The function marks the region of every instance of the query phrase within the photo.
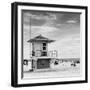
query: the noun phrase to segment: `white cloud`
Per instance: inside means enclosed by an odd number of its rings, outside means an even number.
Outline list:
[[[56,24],[56,26],[61,26],[63,24]]]
[[[75,20],[69,20],[65,23],[68,23],[73,24],[78,22]]]
[[[32,31],[34,36],[38,35],[39,34],[40,34],[47,36],[51,34],[49,33],[51,33],[55,34],[53,32],[57,31],[58,29],[54,27],[47,26],[41,25],[43,26],[32,26]]]

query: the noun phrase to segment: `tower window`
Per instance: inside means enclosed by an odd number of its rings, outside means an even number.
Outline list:
[[[46,50],[47,46],[46,42],[45,44],[44,42],[43,45],[42,49],[45,50]]]
[[[43,43],[43,46],[46,46],[46,43]]]
[[[46,50],[46,47],[43,47],[43,50]]]

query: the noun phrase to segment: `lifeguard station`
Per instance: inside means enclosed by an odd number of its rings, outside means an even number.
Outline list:
[[[41,70],[46,69],[50,69],[50,64],[53,58],[54,59],[56,56],[57,58],[57,51],[56,50],[52,51],[48,51],[48,44],[53,42],[56,40],[51,40],[41,35],[39,35],[33,38],[28,41],[31,45],[32,47],[31,55],[32,65],[32,71]]]

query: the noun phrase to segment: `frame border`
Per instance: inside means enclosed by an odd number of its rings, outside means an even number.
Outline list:
[[[36,3],[20,2],[13,2],[15,3],[11,3],[11,86],[16,87],[22,87],[31,86],[35,86],[50,85],[54,85],[67,84],[82,83],[88,83],[88,7],[86,6],[82,6],[66,5],[52,4]],[[44,7],[48,7],[63,8],[67,8],[80,9],[84,9],[85,11],[85,80],[70,81],[56,82],[42,83],[26,84],[18,84],[18,6],[21,6],[19,5],[28,6],[35,6],[39,7],[37,6],[42,7],[42,6]]]

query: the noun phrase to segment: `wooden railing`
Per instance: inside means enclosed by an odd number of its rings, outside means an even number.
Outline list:
[[[58,54],[57,50],[48,51],[44,51],[38,50],[36,52],[32,52],[31,56],[32,54],[32,56],[41,57],[45,56],[50,57],[57,57],[58,55]]]

